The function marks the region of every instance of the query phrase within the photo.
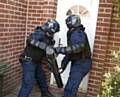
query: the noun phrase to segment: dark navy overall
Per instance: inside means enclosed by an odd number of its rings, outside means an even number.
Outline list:
[[[71,67],[69,77],[66,85],[64,91],[64,97],[76,97],[76,94],[80,84],[82,80],[89,71],[91,68],[92,61],[91,58],[91,53],[90,48],[86,34],[84,31],[83,27],[78,27],[73,30],[67,32],[67,38],[68,46],[78,44],[82,44],[86,43],[87,45],[85,46],[88,46],[86,52],[87,50],[86,54],[85,52],[76,53],[68,54],[67,53],[63,60],[63,65],[65,62],[65,64],[69,62],[70,60],[71,62]]]
[[[45,74],[42,67],[41,61],[42,61],[45,56],[46,58],[45,52],[42,50],[29,44],[29,42],[27,42],[27,46],[26,47],[24,51],[21,56],[25,57],[26,55],[28,58],[28,60],[25,60],[21,62],[22,64],[23,72],[22,85],[20,91],[18,95],[18,97],[28,97],[36,81],[37,81],[38,84],[40,88],[41,92],[45,92],[48,91],[48,87],[46,81]],[[52,45],[52,43],[51,39],[48,38],[42,30],[40,31],[39,31],[32,33],[28,39],[27,41],[29,40],[29,38],[30,38],[40,41],[45,41],[48,43],[46,44]]]

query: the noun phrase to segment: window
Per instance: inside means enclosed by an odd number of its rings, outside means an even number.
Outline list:
[[[87,10],[88,9],[83,6],[79,5],[74,5],[76,6],[71,7],[68,11],[66,15],[76,14],[81,16],[84,17],[89,17],[90,15],[89,11]]]

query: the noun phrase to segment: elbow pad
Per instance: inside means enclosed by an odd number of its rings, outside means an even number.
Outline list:
[[[83,50],[85,45],[83,44],[77,44],[75,45],[74,45],[66,47],[57,47],[56,49],[56,53],[60,54],[59,53],[65,54],[78,53],[82,51]]]
[[[44,42],[40,42],[33,39],[30,41],[30,44],[43,50],[46,50],[47,44]]]

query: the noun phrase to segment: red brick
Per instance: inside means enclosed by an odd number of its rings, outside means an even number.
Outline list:
[[[55,18],[56,15],[57,1],[53,0],[39,0],[31,1],[29,2],[28,11],[28,21],[26,22],[27,9],[28,0],[11,1],[7,0],[0,0],[0,44],[2,44],[0,51],[0,61],[2,61],[6,63],[8,63],[12,66],[12,70],[11,70],[7,73],[6,74],[6,78],[5,85],[6,91],[13,88],[15,86],[20,83],[21,75],[21,68],[19,63],[18,62],[18,57],[24,48],[25,36],[24,36],[27,30],[27,36],[34,30],[34,26],[32,25],[38,25],[43,24],[46,20],[51,18]],[[114,14],[116,13],[115,9],[111,8],[113,7],[112,1],[114,0],[100,0],[97,25],[95,40],[94,50],[93,55],[93,64],[89,79],[88,88],[88,96],[86,97],[94,97],[98,94],[100,89],[101,83],[102,74],[104,74],[104,71],[112,71],[112,69],[114,65],[111,65],[111,56],[110,54],[113,48],[119,48],[120,46],[120,26],[119,26],[116,18],[112,18],[113,16],[111,15],[112,11],[113,10]],[[47,71],[46,66],[44,66],[48,80],[47,78],[48,83],[50,79],[49,80],[50,73]],[[28,27],[26,30],[26,23],[28,23],[27,26]]]
[[[28,2],[28,0],[20,0],[16,2],[17,1],[11,0],[13,1],[5,0],[0,0],[0,19],[0,38],[2,45],[0,51],[0,61],[4,62],[5,63],[9,63],[11,66],[11,70],[7,73],[6,74],[6,79],[5,83],[9,83],[5,85],[6,91],[13,88],[14,87],[18,84],[20,83],[21,69],[20,65],[18,62],[18,58],[24,47],[25,37],[25,35],[27,29],[27,36],[34,30],[34,26],[32,25],[40,25],[40,23],[44,22],[49,18],[54,18],[56,13],[56,1],[50,1],[46,3],[47,2],[43,0]],[[44,67],[47,72],[46,74],[48,79],[47,78],[48,83],[50,81],[49,76],[50,78],[50,74],[46,68],[48,67]],[[28,14],[26,13],[27,11],[27,4],[29,4],[28,8]],[[27,16],[25,15],[28,15],[28,20],[26,23],[26,18]],[[26,24],[27,22],[28,24],[27,24],[28,28],[26,29]],[[45,8],[44,7],[44,6],[48,6]],[[45,10],[47,11],[45,13],[44,9]],[[55,15],[52,15],[53,14]]]
[[[100,90],[100,87],[96,87],[96,85],[101,86],[101,81],[103,77],[101,76],[107,71],[111,71],[113,70],[113,66],[115,66],[116,65],[112,65],[111,60],[111,52],[113,49],[114,48],[119,48],[120,46],[120,36],[119,31],[120,33],[120,29],[118,26],[117,28],[118,24],[119,23],[115,20],[116,19],[111,17],[113,17],[111,13],[113,12],[111,11],[115,9],[112,9],[113,3],[112,5],[112,0],[100,0],[100,5],[98,6],[100,6],[98,14],[99,14],[98,16],[97,27],[96,31],[95,42],[93,56],[93,64],[91,72],[96,72],[94,73],[96,74],[90,73],[89,81],[90,79],[88,86],[88,93],[87,97],[96,97],[96,95],[100,92],[97,90]],[[117,33],[118,33],[118,35],[114,35]],[[100,82],[97,82],[98,79]],[[112,23],[112,25],[110,24]],[[111,21],[112,19],[112,22]],[[111,27],[113,28],[110,28]]]

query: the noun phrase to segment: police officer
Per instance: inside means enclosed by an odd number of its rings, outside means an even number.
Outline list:
[[[69,77],[66,85],[64,91],[64,97],[76,97],[76,94],[80,84],[82,80],[89,71],[91,68],[92,61],[91,58],[91,53],[89,44],[87,36],[85,32],[85,28],[84,27],[81,23],[80,17],[77,15],[72,15],[68,16],[66,20],[66,24],[69,30],[68,29],[67,36],[67,42],[68,46],[66,47],[57,47],[56,50],[57,53],[65,54],[65,56],[62,61],[61,64],[62,73],[66,68],[67,64],[71,61],[71,67]]]
[[[21,55],[20,57],[20,61],[22,64],[23,70],[23,74],[22,85],[20,91],[18,95],[18,97],[29,97],[29,95],[32,89],[34,84],[35,84],[35,80],[36,80],[38,84],[41,91],[41,97],[55,97],[48,91],[48,87],[46,81],[44,72],[42,67],[41,62],[42,61],[45,56],[46,58],[46,52],[43,50],[38,48],[30,43],[31,41],[29,40],[33,39],[38,41],[42,41],[46,43],[48,45],[49,45],[53,46],[55,42],[54,42],[53,38],[55,33],[59,31],[59,26],[58,22],[54,19],[50,19],[52,20],[48,20],[43,26],[40,26],[36,27],[35,32],[31,34],[27,40],[27,45],[24,51]]]

